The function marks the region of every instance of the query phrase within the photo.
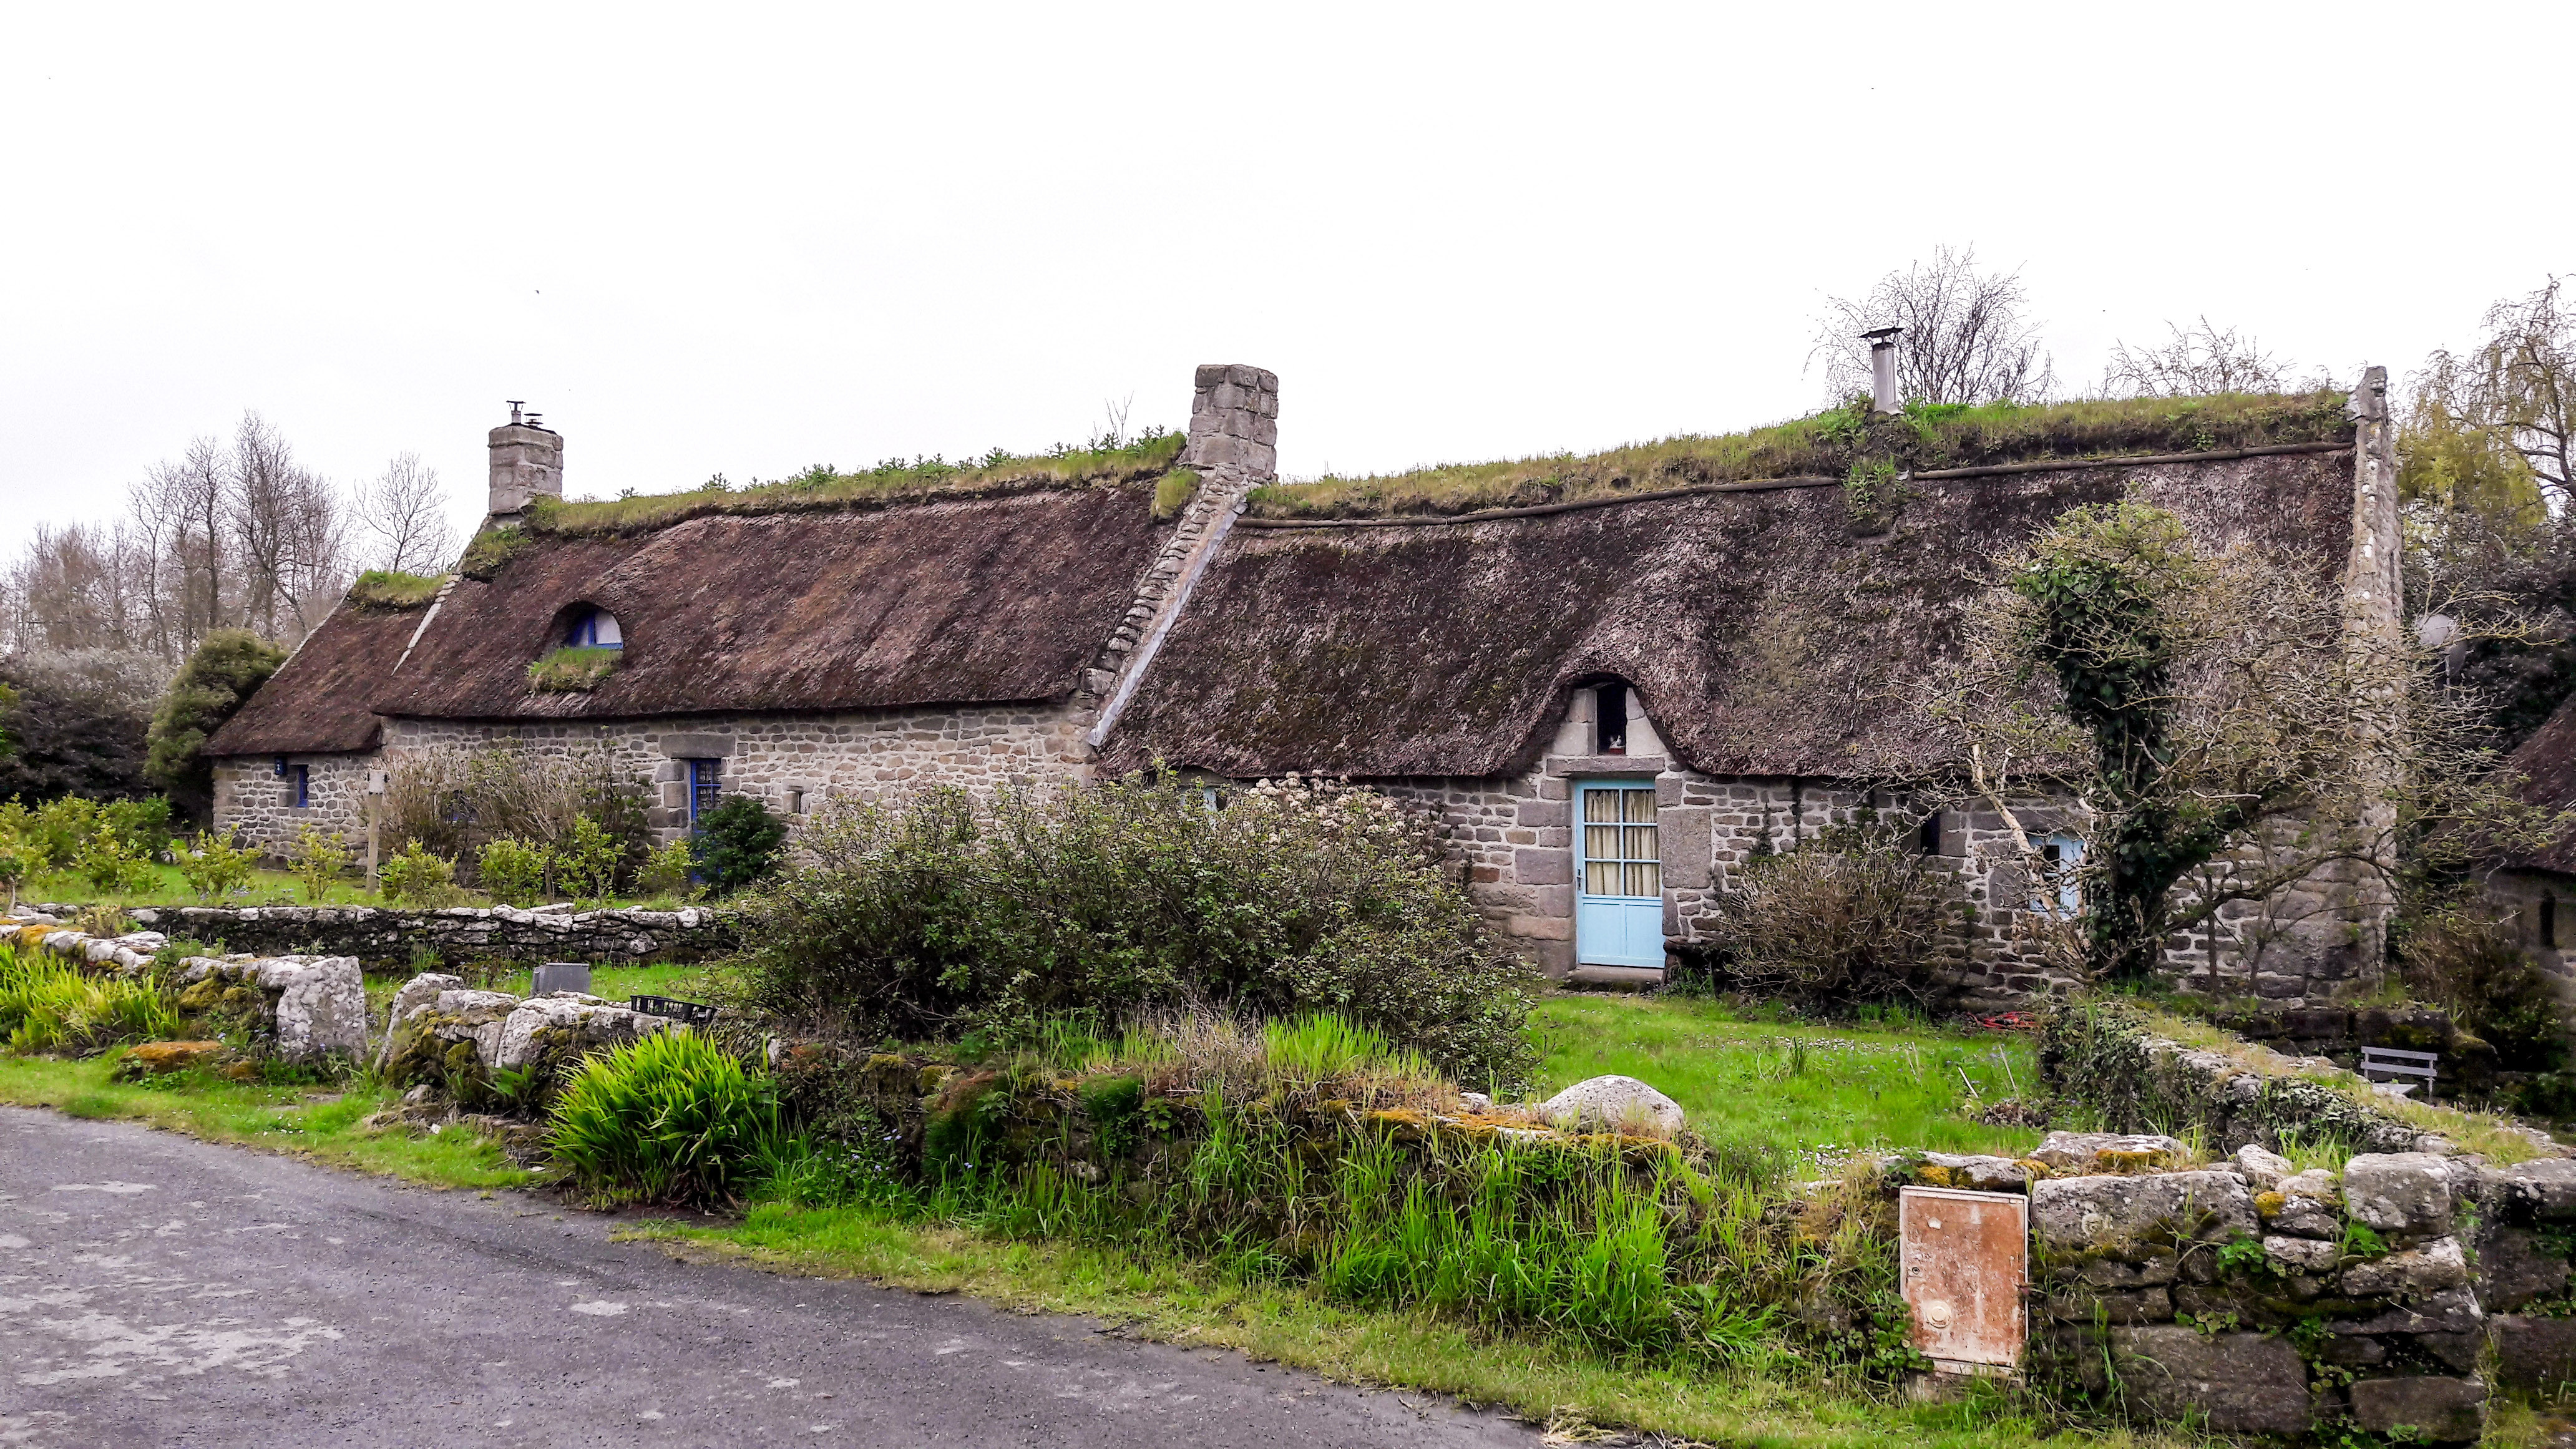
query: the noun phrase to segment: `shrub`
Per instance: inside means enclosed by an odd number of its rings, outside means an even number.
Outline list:
[[[64,651],[21,651],[0,662],[9,690],[0,696],[0,730],[9,748],[0,751],[0,795],[40,801],[73,794],[98,799],[138,796],[149,790],[145,775],[148,728],[171,671],[155,654],[98,647]]]
[[[320,903],[331,882],[346,872],[351,860],[351,852],[338,834],[308,822],[300,824],[295,842],[288,855],[289,865],[303,886],[308,902]]]
[[[684,896],[691,890],[695,861],[689,843],[684,840],[676,840],[649,855],[637,882],[640,893],[650,896],[674,895]]]
[[[692,1032],[676,1030],[657,1034],[586,1060],[563,1089],[551,1113],[551,1153],[595,1204],[648,1203],[717,1206],[735,1202],[754,1181],[780,1132],[772,1082],[745,1069],[742,1061],[714,1042]]]
[[[1217,810],[1202,789],[1175,779],[1130,778],[1097,786],[1003,795],[985,819],[962,792],[933,792],[899,813],[870,805],[845,808],[804,837],[817,863],[746,894],[744,933],[756,1000],[783,1015],[916,1039],[965,1028],[1025,1041],[1059,1018],[1104,1031],[1140,1009],[1204,1002],[1263,1017],[1334,1012],[1478,1086],[1515,1086],[1530,1067],[1528,970],[1495,939],[1466,895],[1445,878],[1432,828],[1373,792],[1293,783],[1248,789]]]
[[[758,799],[738,795],[725,798],[702,819],[692,851],[699,878],[711,893],[728,894],[744,888],[774,872],[786,833],[785,824]]]
[[[1719,944],[1726,972],[1742,985],[1827,1006],[1905,998],[1921,1001],[1937,992],[1936,970],[1955,945],[1943,881],[1920,855],[1851,830],[1835,830],[1789,853],[1756,858],[1743,873],[1743,882],[1720,906]]]
[[[547,877],[556,862],[552,851],[504,835],[485,844],[477,856],[477,874],[481,886],[497,904],[527,904],[543,899]]]
[[[2481,918],[2463,902],[2445,901],[2412,916],[2399,924],[2397,952],[2402,975],[2415,996],[2449,1013],[2457,1024],[2496,1048],[2498,1065],[2512,1071],[2555,1072],[2568,1061],[2567,1029],[2551,979],[2497,924]]]
[[[174,1009],[153,982],[133,978],[83,975],[72,965],[0,945],[0,1036],[12,1051],[93,1054],[123,1042],[165,1038],[175,1034],[179,1025]]]
[[[462,893],[454,882],[453,863],[424,849],[418,840],[410,840],[403,850],[381,864],[378,873],[380,891],[389,902],[422,907],[452,906],[462,899]]]
[[[567,892],[578,897],[604,900],[612,891],[615,873],[624,856],[623,843],[614,839],[594,820],[584,815],[574,821],[571,833],[556,853],[558,877]]]
[[[102,894],[119,894],[144,889],[153,877],[150,865],[113,826],[103,822],[78,849],[71,860],[72,868]]]
[[[24,880],[42,868],[42,858],[29,844],[18,838],[0,835],[0,882],[5,882],[9,895],[9,906],[14,907],[17,902],[17,893]]]
[[[212,764],[202,753],[204,744],[285,661],[287,651],[246,630],[224,629],[209,632],[171,682],[148,728],[145,778],[168,795],[192,818],[205,819],[211,811],[213,793]]]
[[[192,893],[202,902],[216,902],[247,885],[252,880],[258,852],[237,846],[210,832],[200,832],[193,841],[173,851],[174,862]]]

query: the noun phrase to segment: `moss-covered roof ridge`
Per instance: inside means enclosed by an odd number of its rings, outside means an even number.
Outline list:
[[[2303,394],[2224,394],[2201,397],[2098,400],[2027,405],[1911,405],[1900,415],[1873,418],[1860,402],[1791,421],[1728,435],[1684,435],[1582,455],[1567,453],[1486,463],[1437,465],[1389,475],[1324,478],[1257,489],[1246,511],[1255,519],[1424,517],[1556,504],[1721,483],[1840,481],[1862,463],[1922,473],[2039,461],[2222,451],[2349,440],[2346,393],[2322,390]]]
[[[1129,443],[1079,448],[1061,447],[1044,454],[1014,455],[997,449],[979,459],[954,464],[937,457],[893,462],[846,474],[822,464],[788,479],[734,489],[717,484],[682,492],[571,502],[540,498],[529,508],[522,526],[532,535],[599,536],[644,533],[696,518],[865,509],[914,502],[999,496],[1027,491],[1111,487],[1156,480],[1173,471],[1186,440],[1182,433],[1150,432]]]

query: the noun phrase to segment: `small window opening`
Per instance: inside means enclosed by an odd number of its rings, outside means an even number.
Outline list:
[[[311,805],[310,794],[310,771],[308,765],[298,764],[293,767],[295,806],[299,808],[307,808]]]
[[[590,608],[578,612],[569,623],[564,643],[568,647],[587,647],[623,649],[622,631],[616,620],[604,610]]]
[[[2540,946],[2547,949],[2557,949],[2560,943],[2559,938],[2557,908],[2554,896],[2543,896],[2538,903],[2538,929]]]
[[[1918,829],[1918,841],[1920,852],[1925,855],[1941,855],[1942,839],[1943,812],[1935,811],[1925,817]]]
[[[788,789],[788,812],[793,815],[805,814],[805,790],[800,787]]]
[[[274,778],[285,779],[289,772],[289,762],[286,756],[275,757],[273,770]]]
[[[1608,683],[1597,688],[1595,702],[1596,754],[1607,756],[1624,755],[1626,751],[1628,714],[1627,687],[1620,683]]]

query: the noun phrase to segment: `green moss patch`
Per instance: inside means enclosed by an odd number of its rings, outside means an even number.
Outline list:
[[[346,595],[346,601],[353,607],[373,612],[399,612],[424,607],[432,601],[449,576],[428,576],[388,570],[368,570],[358,576]]]

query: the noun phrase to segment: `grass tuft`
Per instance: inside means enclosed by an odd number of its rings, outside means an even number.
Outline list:
[[[388,570],[369,570],[359,574],[345,598],[352,607],[371,612],[398,612],[426,606],[450,576],[428,576]]]
[[[540,692],[588,692],[613,673],[622,660],[623,650],[602,647],[568,646],[554,650],[529,664],[527,672],[531,689]]]

